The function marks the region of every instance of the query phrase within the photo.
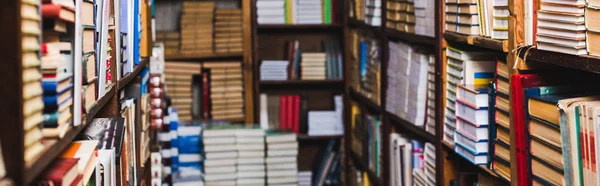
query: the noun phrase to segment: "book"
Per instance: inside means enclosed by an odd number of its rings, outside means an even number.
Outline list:
[[[41,6],[42,16],[45,19],[57,19],[73,23],[75,22],[75,12],[73,9],[73,7],[69,7],[58,4],[44,4]]]
[[[77,179],[80,175],[77,168],[77,164],[79,160],[78,158],[59,158],[52,163],[49,168],[46,172],[42,173],[42,179],[41,183],[50,183],[56,185],[60,185],[64,186],[75,185]]]

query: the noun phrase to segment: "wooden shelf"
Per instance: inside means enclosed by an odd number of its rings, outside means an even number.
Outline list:
[[[301,90],[308,89],[325,89],[329,90],[334,89],[338,89],[343,90],[344,84],[344,80],[334,79],[336,80],[296,80],[274,81],[260,81],[260,85],[261,89],[303,89]]]
[[[59,156],[62,152],[85,127],[89,123],[93,120],[95,116],[114,95],[116,91],[112,85],[103,97],[96,101],[96,102],[90,110],[88,114],[86,114],[86,119],[81,125],[71,128],[65,135],[62,139],[46,139],[44,143],[45,148],[42,152],[37,159],[30,164],[25,165],[25,174],[24,176],[26,185],[30,185],[49,165],[55,158]]]
[[[423,128],[417,126],[393,114],[386,111],[386,113],[389,117],[391,121],[392,124],[401,128],[401,129],[405,129],[404,131],[402,130],[397,131],[397,132],[414,134],[418,136],[420,138],[424,139],[429,142],[433,143],[437,142],[435,136],[429,133]]]
[[[444,32],[444,38],[448,40],[461,43],[465,43],[467,44],[490,49],[504,52],[508,52],[508,41],[506,40],[498,40],[480,36],[473,36],[465,35],[453,32]]]
[[[337,29],[341,29],[344,27],[340,24],[271,24],[263,25],[257,24],[257,29],[260,31],[271,31],[269,30],[278,31],[299,31],[310,30],[331,31]]]
[[[298,140],[324,140],[339,139],[343,138],[343,135],[337,135],[319,136],[310,136],[306,134],[298,134],[297,137]]]
[[[363,21],[348,17],[348,24],[355,27],[365,30],[369,30],[375,35],[383,36],[383,34],[381,31],[380,27],[375,27],[367,24]]]
[[[118,86],[118,90],[120,90],[124,88],[137,76],[138,76],[144,67],[148,66],[149,62],[149,58],[143,58],[140,63],[135,67],[133,71],[125,75],[124,77],[120,78],[117,84]]]
[[[527,48],[523,49],[519,52],[519,56],[527,61],[533,61],[552,64],[569,68],[592,72],[596,73],[600,73],[600,57],[587,55],[582,55],[580,56],[553,52],[549,51],[539,50],[535,48]],[[524,55],[527,54],[527,56]]]
[[[412,33],[402,32],[395,30],[386,28],[385,31],[386,36],[394,40],[400,40],[411,43],[424,45],[428,45],[433,46],[437,44],[437,41],[435,37],[433,37],[418,35]]]
[[[165,56],[165,61],[182,60],[206,60],[224,58],[243,58],[243,52],[237,52],[235,53],[219,53],[205,54],[185,55],[181,54],[174,56]]]
[[[358,158],[358,157],[354,152],[350,151],[349,151],[352,161],[356,168],[360,169],[362,171],[366,172],[368,176],[373,183],[375,185],[382,186],[383,184],[383,182],[381,178],[377,176],[374,172],[369,169],[368,168],[367,164]],[[385,165],[382,164],[382,166],[385,166]],[[382,168],[383,171],[383,167]]]
[[[348,88],[349,97],[353,100],[361,105],[365,108],[372,112],[379,114],[382,113],[380,106],[375,103],[371,100],[361,94],[357,92],[352,88]]]

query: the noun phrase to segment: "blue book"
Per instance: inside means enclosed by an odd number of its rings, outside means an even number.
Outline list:
[[[421,157],[422,157],[423,153],[423,146],[421,142],[416,140],[411,140],[412,152],[412,169],[420,169],[423,164]]]
[[[476,165],[483,165],[488,164],[488,154],[486,153],[478,153],[473,150],[466,147],[461,144],[457,143],[455,143],[455,152],[472,163]]]
[[[65,89],[64,91],[58,93],[58,95],[44,95],[43,98],[44,103],[44,107],[54,108],[58,108],[62,105],[66,104],[69,101],[71,101],[72,96],[71,94],[72,92],[70,88],[69,89]]]
[[[474,137],[464,133],[459,130],[458,129],[455,133],[454,137],[455,143],[459,143],[464,146],[468,147],[476,152],[486,153],[490,152],[489,149],[489,144],[487,139],[475,139]]]
[[[128,0],[120,0],[120,32],[126,34],[127,34],[128,25],[127,23],[127,19],[128,9],[127,11]]]
[[[134,64],[135,65],[139,65],[140,61],[140,42],[141,35],[139,31],[140,29],[140,10],[139,6],[134,6],[133,14],[134,20],[134,25],[133,23],[134,29],[133,28],[134,32],[133,35],[134,41],[133,56],[128,56],[131,58],[128,60],[133,60]],[[134,5],[138,5],[140,4],[139,0],[133,0],[134,4]]]
[[[142,78],[140,84],[140,88],[142,93],[146,93],[150,91],[148,91],[148,86],[150,78],[149,68],[148,67],[144,67],[140,73],[140,75]]]
[[[360,75],[361,79],[366,76],[367,70],[367,53],[367,42],[364,42],[364,41],[360,43],[360,64]]]
[[[338,79],[342,79],[343,77],[343,59],[342,54],[343,53],[339,52],[337,54],[337,61],[336,59],[337,66],[337,70],[336,68],[337,73],[337,77]]]
[[[72,89],[73,85],[70,78],[69,78],[64,81],[53,81],[55,80],[50,81],[42,80],[42,85],[43,91],[45,96],[55,96],[58,94],[66,91]]]

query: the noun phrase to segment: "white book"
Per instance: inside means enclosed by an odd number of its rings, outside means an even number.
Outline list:
[[[487,153],[488,151],[488,144],[487,140],[482,140],[476,141],[475,139],[471,139],[468,134],[462,134],[460,130],[456,130],[454,134],[454,140],[455,142],[471,149],[478,153]]]
[[[295,133],[287,133],[287,134],[273,135],[267,135],[266,137],[266,141],[268,144],[272,143],[276,143],[291,142],[291,141],[295,142],[297,138]]]
[[[204,162],[205,167],[220,166],[235,166],[236,162],[236,159],[206,159]]]
[[[297,165],[294,161],[294,163],[280,163],[270,164],[268,163],[266,168],[268,169],[266,170],[282,170],[297,169]]]
[[[283,15],[279,15],[282,17],[267,18],[263,18],[259,17],[257,20],[257,23],[262,24],[285,24],[285,18],[284,20]]]
[[[236,173],[225,173],[223,174],[206,174],[204,175],[204,179],[206,182],[215,181],[221,181],[230,180],[234,180],[235,183],[236,175],[237,177]]]
[[[199,154],[179,154],[178,158],[179,162],[199,162],[203,160],[202,156]]]
[[[466,148],[463,146],[459,144],[457,144],[456,143],[455,148],[456,153],[462,156],[466,159],[472,162],[473,164],[478,165],[487,164],[488,160],[488,155],[484,153],[476,153],[471,150]]]
[[[268,177],[267,180],[268,185],[281,184],[293,184],[293,185],[297,184],[298,178],[297,180],[297,176],[291,176],[289,177]]]
[[[206,145],[204,146],[204,150],[206,153],[217,152],[221,152],[234,151],[238,150],[238,149],[235,144],[230,144],[232,145],[209,145],[211,146]]]
[[[457,118],[456,126],[456,130],[468,135],[472,138],[476,140],[486,140],[489,138],[489,134],[487,126],[476,126],[473,124],[460,118]]]
[[[298,154],[298,149],[286,149],[284,150],[269,150],[267,151],[267,155],[271,157],[276,156],[297,156]]]
[[[236,183],[238,184],[236,185],[264,185],[265,183],[265,179],[263,178],[238,178]]]
[[[289,142],[287,143],[271,143],[267,144],[267,148],[268,150],[279,149],[298,149],[298,143],[296,142]]]
[[[215,137],[235,137],[235,133],[237,129],[206,129],[208,130],[204,130],[202,136],[203,134],[203,139],[207,139]]]
[[[297,162],[297,157],[293,156],[289,157],[270,157],[266,158],[266,162],[269,168],[269,166],[270,164],[285,163]],[[270,169],[266,169],[268,170]]]
[[[238,152],[236,151],[227,151],[225,152],[219,152],[205,153],[206,159],[224,159],[237,158],[238,156]]]
[[[262,139],[263,139],[265,135],[265,131],[261,129],[238,129],[235,134],[237,138],[243,138],[250,137],[248,138],[254,137],[258,137]]]
[[[208,174],[228,173],[235,173],[237,171],[235,167],[229,166],[215,166],[213,167],[205,167],[205,173]]]
[[[298,172],[297,170],[278,170],[276,171],[267,171],[267,177],[282,177],[297,176]]]
[[[239,144],[249,144],[264,145],[265,141],[264,137],[238,137],[240,138],[236,138],[236,143]]]
[[[244,164],[264,164],[265,161],[263,157],[259,157],[257,158],[239,158],[237,159],[237,163],[238,165],[242,164],[246,165]]]
[[[235,149],[240,150],[264,150],[265,148],[264,144],[237,144],[237,148]]]
[[[204,184],[204,186],[235,186],[236,182],[235,180],[226,180],[224,181],[206,181]],[[196,186],[199,184],[196,182],[190,182],[189,185],[184,185],[187,186]]]
[[[466,85],[459,85],[458,87],[457,98],[464,102],[472,105],[478,108],[481,107],[488,107],[488,102],[489,102],[488,98],[487,89],[477,89],[472,86]]]
[[[265,151],[263,150],[255,150],[251,151],[238,151],[238,156],[241,157],[264,157],[265,155]]]
[[[261,93],[260,96],[260,127],[263,129],[269,129],[268,120],[267,98],[267,94]],[[263,79],[261,73],[261,80]],[[263,64],[264,66],[264,63]]]
[[[259,164],[255,165],[249,164],[251,165],[237,165],[237,170],[241,172],[244,171],[260,171],[264,172],[266,169],[264,164]]]
[[[259,11],[265,9],[277,9],[279,8],[283,10],[285,7],[285,1],[281,0],[273,1],[272,0],[268,1],[262,1],[262,0],[256,2],[256,6]]]
[[[203,141],[204,145],[224,145],[235,144],[236,142],[236,138],[234,137],[212,137],[210,138],[204,138]]]
[[[487,108],[474,108],[473,106],[465,104],[460,101],[456,101],[456,115],[462,119],[474,124],[474,125],[481,126],[485,126],[489,123],[488,116],[488,112]]]
[[[237,177],[238,179],[243,178],[254,178],[259,177],[257,178],[263,177],[264,179],[265,173],[264,171],[240,171],[242,172],[237,172]]]

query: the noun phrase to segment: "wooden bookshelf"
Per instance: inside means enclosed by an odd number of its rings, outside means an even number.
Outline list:
[[[437,42],[436,38],[432,37],[419,35],[405,32],[401,32],[399,31],[386,28],[384,33],[385,33],[387,37],[391,40],[398,40],[414,44],[425,45],[434,46],[438,43]]]
[[[375,103],[374,102],[363,95],[357,92],[353,89],[352,88],[348,88],[348,94],[351,100],[355,101],[357,103],[371,112],[375,113],[376,114],[382,114],[382,110],[380,106]]]
[[[390,119],[391,120],[391,124],[400,128],[396,131],[401,130],[398,132],[409,133],[416,135],[419,138],[431,143],[435,143],[436,141],[435,135],[426,132],[424,128],[416,126],[416,125],[409,122],[393,114],[386,111],[386,113]],[[408,130],[406,131],[400,131],[402,130]]]
[[[378,176],[372,171],[368,168],[367,163],[366,163],[359,159],[357,155],[353,152],[350,152],[346,154],[350,154],[350,158],[352,161],[353,165],[354,165],[359,169],[367,173],[368,176],[372,183],[377,186],[383,186],[384,184],[381,177]]]
[[[532,61],[551,64],[574,69],[597,73],[600,73],[600,57],[596,56],[587,55],[583,55],[579,56],[567,54],[541,50],[534,48],[525,48],[520,52],[518,53],[520,58],[525,59],[525,63],[528,61]]]
[[[96,101],[90,110],[85,116],[85,122],[78,126],[72,127],[65,135],[62,139],[46,139],[44,142],[45,149],[39,155],[35,161],[33,161],[31,165],[25,165],[25,172],[26,172],[24,180],[26,185],[32,184],[35,180],[46,168],[55,158],[59,156],[62,152],[74,139],[95,117],[104,107],[108,102],[115,94],[115,90],[114,86],[111,86],[104,96]]]
[[[134,79],[139,75],[143,68],[145,68],[149,63],[149,59],[147,58],[143,58],[140,63],[139,65],[135,66],[134,70],[121,78],[119,80],[117,83],[118,87],[118,90],[120,90],[124,88]]]
[[[267,31],[288,32],[296,32],[309,31],[307,30],[314,31],[339,31],[343,28],[342,24],[287,24],[275,25],[269,24],[265,25],[257,24],[257,27],[258,31]]]
[[[340,139],[344,136],[342,135],[336,135],[318,136],[312,136],[305,134],[298,134],[297,137],[298,140],[327,140],[336,139],[334,140]]]
[[[461,43],[465,43],[467,44],[476,46],[490,49],[504,52],[508,52],[508,41],[506,40],[498,40],[480,36],[472,36],[451,32],[445,32],[443,37],[447,40],[456,42]]]
[[[213,53],[203,54],[185,55],[181,54],[174,56],[165,56],[165,61],[188,60],[208,60],[221,59],[226,58],[224,59],[231,58],[242,58],[244,57],[244,53],[240,52],[241,53]]]

